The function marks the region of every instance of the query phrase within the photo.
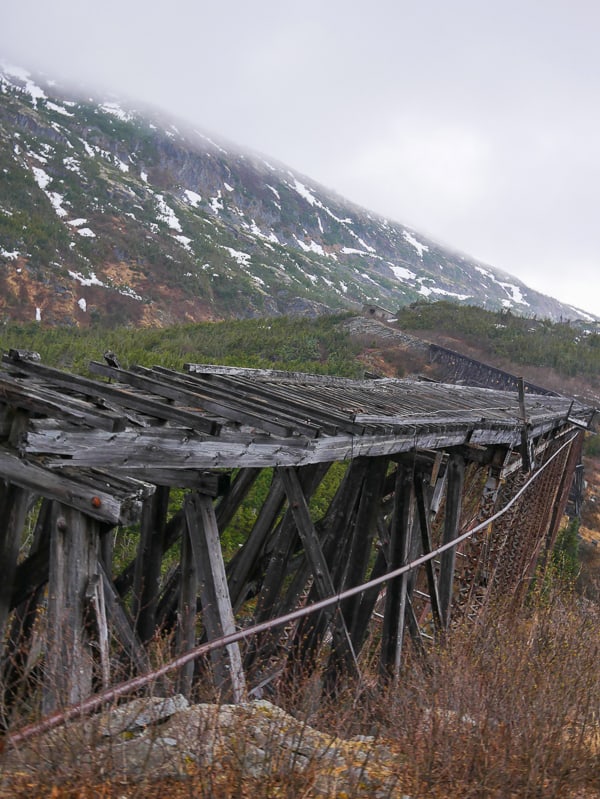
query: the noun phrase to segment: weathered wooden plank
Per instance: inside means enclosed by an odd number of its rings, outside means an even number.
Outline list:
[[[72,397],[66,396],[54,390],[43,386],[31,385],[26,381],[20,381],[3,373],[0,377],[0,390],[3,401],[26,411],[36,413],[68,419],[73,422],[108,431],[122,430],[125,426],[122,417],[114,413],[98,409],[91,403]]]
[[[465,470],[464,458],[459,454],[452,454],[449,459],[447,469],[447,485],[443,535],[442,544],[449,543],[458,536],[460,521]],[[453,547],[442,553],[440,560],[439,587],[439,593],[440,611],[444,629],[447,629],[449,624],[456,553],[457,548]]]
[[[293,433],[312,438],[317,437],[322,431],[336,433],[335,425],[311,419],[310,415],[294,413],[293,407],[289,404],[280,402],[274,391],[261,392],[259,387],[248,389],[243,381],[237,380],[224,384],[218,380],[210,380],[193,375],[184,375],[164,367],[154,366],[151,370],[143,369],[143,373],[169,379],[169,383],[180,386],[202,398],[207,398],[214,402],[223,403],[234,412],[238,409],[238,420],[245,423],[244,414],[255,414],[264,420],[273,419],[282,425],[282,431],[273,430],[274,434],[287,435]],[[283,433],[283,426],[287,426],[288,433]],[[252,420],[248,418],[248,423],[253,424]]]
[[[223,391],[244,397],[250,402],[266,407],[271,407],[295,420],[295,423],[304,420],[319,427],[327,434],[334,435],[340,430],[356,434],[365,433],[365,425],[355,423],[347,411],[340,410],[331,404],[325,403],[322,398],[328,398],[329,392],[321,392],[320,402],[312,396],[304,396],[305,392],[299,392],[297,386],[284,386],[280,384],[263,384],[253,381],[244,380],[238,377],[203,376],[202,378],[189,378],[204,386],[218,387]]]
[[[27,558],[20,562],[17,566],[13,583],[13,588],[10,606],[10,611],[24,602],[33,593],[47,582],[49,570],[49,560],[51,529],[51,521],[52,501],[45,499],[41,504],[35,526],[32,546]]]
[[[263,380],[275,382],[279,381],[307,385],[314,384],[322,387],[335,386],[354,386],[358,384],[370,385],[373,381],[358,380],[328,375],[323,375],[288,371],[226,366],[209,364],[185,363],[183,368],[191,374],[222,375],[248,378],[259,381]]]
[[[110,686],[111,676],[109,645],[109,635],[103,583],[101,575],[97,573],[90,578],[86,587],[85,598],[89,608],[88,616],[93,617],[97,641],[95,642],[99,653],[101,682],[103,691]]]
[[[95,519],[114,524],[120,523],[129,524],[136,520],[141,509],[136,497],[124,500],[116,498],[105,490],[101,490],[99,486],[92,487],[85,481],[79,481],[71,477],[62,476],[35,463],[18,457],[5,448],[0,447],[0,477],[7,480],[22,488],[33,491],[45,497],[67,504],[84,512]]]
[[[2,571],[2,578],[0,582],[0,646],[4,640],[5,630],[10,610],[22,532],[25,522],[30,496],[28,491],[8,482],[0,482],[0,518],[2,522],[0,529],[0,564]]]
[[[98,562],[98,570],[102,578],[103,584],[104,599],[107,617],[115,634],[126,654],[133,670],[139,673],[144,673],[150,671],[150,660],[135,631],[133,622],[103,564]]]
[[[203,614],[203,620],[210,641],[235,631],[235,622],[229,595],[218,530],[213,504],[208,497],[198,494],[190,494],[185,499],[184,510],[197,572],[200,579],[200,592]],[[217,680],[217,687],[226,693],[230,691],[234,703],[241,702],[245,697],[246,691],[245,680],[239,646],[236,642],[227,646],[225,658],[222,650],[214,650],[211,654]]]
[[[162,486],[144,503],[142,515],[138,550],[135,563],[133,591],[133,613],[136,631],[143,643],[150,641],[155,632],[156,621],[155,617],[159,593],[165,528],[169,497],[169,488]]]
[[[398,680],[404,633],[408,575],[404,574],[390,581],[387,585],[381,648],[380,670],[384,680]],[[391,528],[388,561],[388,568],[393,571],[407,562],[410,549],[415,506],[414,497],[414,489],[412,469],[403,463],[397,465],[394,509]]]
[[[180,588],[178,600],[178,612],[179,618],[176,630],[176,644],[178,653],[184,653],[192,649],[196,643],[197,598],[199,583],[199,578],[189,530],[186,526],[181,539],[180,582]],[[186,698],[191,696],[195,663],[191,661],[183,666],[178,675],[178,689]]]
[[[308,559],[311,565],[313,578],[322,599],[334,596],[335,591],[328,567],[320,545],[319,539],[310,516],[310,512],[297,474],[294,469],[281,469],[281,476],[293,516]],[[358,667],[350,636],[342,615],[334,607],[330,611],[326,611],[327,615],[335,616],[333,630],[334,643],[340,658],[351,673],[358,674]]]
[[[415,495],[421,538],[421,542],[423,554],[430,554],[432,550],[430,522],[430,502],[426,502],[424,481],[422,476],[419,474],[415,480]],[[437,579],[433,562],[431,559],[426,561],[425,566],[433,621],[436,629],[441,630],[443,625],[440,604]]]
[[[90,695],[92,687],[93,657],[84,623],[85,615],[85,592],[91,578],[98,573],[98,523],[74,508],[56,503],[54,509],[52,526],[48,596],[47,649],[45,667],[42,704],[43,713],[48,714],[61,707],[78,703]]]
[[[92,361],[89,367],[94,373],[115,378],[121,382],[180,403],[189,407],[197,407],[199,417],[202,412],[208,412],[235,422],[250,425],[286,437],[290,436],[295,432],[314,436],[318,435],[318,427],[303,424],[303,430],[295,430],[292,420],[279,417],[271,412],[270,416],[263,415],[257,407],[239,400],[234,396],[218,396],[204,387],[192,390],[182,387],[175,375],[170,381],[158,380],[148,376],[152,372],[139,367],[135,373],[106,366]]]
[[[340,588],[344,590],[364,582],[367,569],[372,553],[372,546],[376,528],[376,520],[388,463],[388,459],[384,457],[370,460],[361,493],[349,551],[345,554],[346,566],[345,573]],[[356,628],[358,610],[360,606],[361,598],[359,594],[343,602],[342,609],[351,637],[354,647],[361,636],[362,631]]]
[[[212,435],[217,435],[221,426],[215,419],[209,419],[202,415],[176,408],[160,400],[151,398],[111,385],[79,376],[66,373],[48,366],[27,362],[19,362],[18,367],[19,371],[56,381],[59,387],[67,388],[95,399],[105,398],[116,403],[124,408],[144,413],[157,418],[172,421]],[[112,419],[113,413],[97,411],[99,418],[106,416]],[[93,416],[90,420],[90,427],[103,428],[101,423],[94,424]],[[74,398],[62,396],[63,402],[77,402]],[[122,417],[118,417],[122,429]],[[60,408],[60,398],[56,407]]]
[[[255,523],[242,549],[238,551],[227,566],[228,582],[232,605],[235,611],[239,610],[246,597],[248,581],[253,569],[256,568],[258,558],[269,535],[272,531],[277,518],[282,510],[285,499],[285,494],[279,474],[274,474],[268,494],[260,510]]]

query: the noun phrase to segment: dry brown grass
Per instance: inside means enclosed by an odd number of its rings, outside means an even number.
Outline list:
[[[301,773],[282,770],[276,764],[258,779],[230,760],[199,770],[191,764],[188,774],[176,780],[160,779],[148,772],[146,781],[128,782],[117,773],[94,771],[93,750],[85,770],[75,763],[57,779],[49,766],[37,772],[22,773],[0,796],[65,799],[183,798],[222,799],[229,797],[329,797],[390,796],[483,798],[530,797],[600,797],[600,611],[597,605],[568,592],[545,590],[521,610],[496,606],[481,625],[457,628],[445,645],[430,651],[426,662],[416,656],[407,645],[407,659],[397,684],[381,690],[376,675],[367,675],[362,685],[345,685],[334,698],[321,698],[316,675],[282,685],[273,700],[305,724],[346,740],[357,735],[373,737],[360,745],[377,754],[383,752],[386,769],[393,768],[398,779],[394,790],[377,794],[366,791],[358,773],[356,784],[345,782],[326,790],[318,790],[321,765],[316,761]],[[267,746],[266,759],[278,757]]]

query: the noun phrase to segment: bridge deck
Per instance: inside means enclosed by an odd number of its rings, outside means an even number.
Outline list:
[[[412,380],[354,380],[316,375],[191,364],[183,371],[90,363],[93,379],[50,368],[28,353],[11,350],[0,365],[0,515],[6,522],[0,533],[0,642],[0,721],[9,722],[13,700],[29,678],[28,653],[47,648],[41,703],[45,712],[90,695],[97,683],[110,684],[125,659],[138,674],[149,668],[147,645],[159,631],[173,631],[175,652],[188,652],[202,635],[213,641],[252,618],[259,623],[382,575],[454,538],[520,489],[523,473],[535,469],[554,453],[560,454],[532,494],[530,490],[508,518],[461,548],[453,547],[412,577],[393,582],[386,591],[381,634],[381,674],[397,674],[405,624],[416,647],[450,623],[451,610],[477,614],[490,587],[517,590],[555,536],[593,408],[566,397],[517,393]],[[356,672],[380,592],[367,592],[322,615],[241,649],[237,644],[211,655],[215,684],[236,699],[243,697],[247,681],[263,679],[267,662],[294,656],[307,663],[325,646],[331,646],[331,673]],[[264,468],[270,477],[244,541],[226,564],[220,540]],[[113,558],[111,528],[139,521],[138,552],[125,568]],[[329,506],[317,516],[312,502],[333,462],[347,463],[327,489]],[[180,689],[189,692],[195,677],[193,663],[180,671]],[[165,570],[163,558],[180,541],[178,567]],[[187,490],[174,514],[169,506],[170,488]]]

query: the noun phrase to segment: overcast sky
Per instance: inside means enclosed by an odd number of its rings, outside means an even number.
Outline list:
[[[591,0],[381,0],[301,0],[169,0],[4,0],[0,25],[0,57],[26,68],[42,68],[48,73],[151,104],[283,162],[355,202],[518,277],[532,287],[600,315],[600,4]]]

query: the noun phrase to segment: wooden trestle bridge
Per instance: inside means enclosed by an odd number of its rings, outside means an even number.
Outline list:
[[[208,684],[237,701],[292,664],[324,663],[328,675],[360,671],[366,659],[379,658],[381,674],[393,677],[398,671],[403,643],[421,649],[458,617],[477,615],[495,591],[518,594],[526,589],[534,568],[553,544],[594,409],[566,398],[397,379],[354,380],[314,375],[188,364],[183,371],[90,363],[91,379],[42,365],[36,354],[13,350],[4,356],[0,371],[0,654],[3,724],[9,724],[12,708],[25,698],[45,714],[78,702],[116,682],[151,670],[159,639],[173,657],[240,629],[276,618],[397,569],[477,526],[478,532],[386,584],[367,589],[314,614],[211,652],[210,659],[185,664],[176,674],[179,689],[189,694]],[[232,556],[221,546],[231,522],[253,500],[244,539]],[[517,496],[507,512],[487,525],[480,524]],[[125,559],[120,541],[127,537],[138,544]],[[138,524],[139,536],[123,531]]]

